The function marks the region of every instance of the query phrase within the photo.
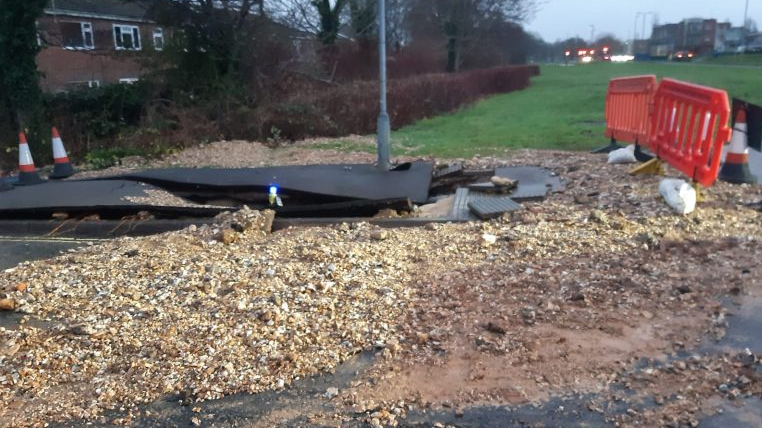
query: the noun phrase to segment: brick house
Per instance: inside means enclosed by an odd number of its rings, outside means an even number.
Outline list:
[[[165,34],[163,29],[147,18],[148,2],[125,2],[118,0],[51,0],[38,21],[39,44],[43,47],[37,58],[38,67],[43,74],[41,84],[44,91],[57,92],[77,87],[96,87],[109,84],[135,82],[145,71],[142,63],[149,53],[163,49],[165,42]]]
[[[652,57],[668,57],[681,50],[691,51],[698,55],[710,54],[716,50],[722,34],[732,26],[726,22],[719,22],[715,19],[685,19],[679,23],[675,23],[655,26],[649,44],[649,50]]]

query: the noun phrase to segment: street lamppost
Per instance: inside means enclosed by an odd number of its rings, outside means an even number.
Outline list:
[[[745,9],[743,22],[742,27],[742,45],[744,49],[744,52],[746,52],[747,46],[747,30],[748,8],[749,2],[750,1],[746,0],[745,5]]]
[[[645,12],[643,13],[642,30],[642,36],[644,40],[646,35],[645,31],[646,19],[649,15],[650,15],[654,17],[657,15],[656,12],[651,11],[649,12]]]
[[[377,166],[379,169],[388,171],[391,167],[390,162],[390,120],[387,111],[387,81],[386,58],[386,30],[385,7],[385,0],[378,0],[378,7],[379,43],[380,102],[380,113],[377,122],[377,149],[378,153]]]
[[[638,20],[642,14],[641,12],[637,12],[635,16],[633,31],[633,37],[631,47],[631,54],[635,56],[635,47],[636,41],[638,38],[637,28]]]
[[[637,12],[635,16],[633,31],[632,55],[635,55],[635,46],[638,39],[638,35],[637,30],[639,20],[642,16],[642,31],[640,35],[641,39],[645,39],[645,30],[646,20],[647,16],[651,15],[656,16],[656,12],[651,11],[647,12]]]

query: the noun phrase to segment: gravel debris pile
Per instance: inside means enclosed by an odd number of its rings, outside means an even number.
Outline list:
[[[525,204],[526,209],[480,226],[486,257],[474,265],[443,268],[419,285],[397,340],[402,346],[380,351],[382,361],[338,397],[346,408],[372,424],[372,413],[397,408],[452,410],[456,416],[473,405],[538,404],[550,398],[600,394],[592,407],[618,426],[688,426],[713,409],[705,403],[743,378],[743,389],[735,395],[760,397],[762,367],[754,354],[752,368],[732,364],[734,354],[719,354],[678,373],[679,382],[661,372],[671,372],[655,362],[696,351],[704,342],[723,339],[729,314],[721,301],[762,295],[762,271],[756,258],[762,249],[762,215],[747,204],[761,201],[760,187],[719,183],[704,192],[706,199],[691,216],[674,215],[657,194],[659,177],[630,177],[627,167],[601,164],[599,157],[550,151],[539,158],[534,150],[512,156],[511,163],[537,164],[553,169],[567,181],[567,191],[539,204]],[[648,382],[631,382],[643,357],[654,363]],[[502,163],[499,159],[471,159],[470,168]],[[648,400],[659,393],[664,399],[656,407]],[[634,388],[632,396],[621,387]]]
[[[31,321],[17,330],[0,329],[0,426],[26,426],[41,420],[95,417],[106,409],[121,409],[176,393],[190,400],[206,400],[241,391],[254,392],[282,388],[297,378],[330,369],[362,349],[385,345],[405,311],[412,291],[408,284],[425,259],[438,266],[465,263],[479,253],[464,258],[458,249],[479,240],[452,226],[444,233],[406,231],[375,239],[376,230],[366,224],[324,229],[298,229],[269,234],[273,212],[242,211],[221,216],[219,227],[203,226],[141,239],[124,238],[45,261],[24,263],[1,274],[0,287],[18,311],[30,314]],[[436,256],[424,258],[420,251],[431,240],[443,244]]]
[[[122,198],[127,202],[137,204],[156,206],[181,207],[208,207],[208,205],[196,204],[175,195],[167,191],[160,189],[144,189],[145,196],[126,196]]]
[[[375,140],[366,136],[350,136],[341,138],[326,138],[310,139],[294,143],[285,144],[278,148],[272,148],[260,143],[240,140],[214,142],[203,145],[191,147],[159,159],[149,159],[138,156],[126,157],[120,161],[120,165],[101,170],[82,170],[72,178],[82,178],[113,175],[152,168],[193,167],[248,168],[284,165],[323,164],[340,163],[372,163],[376,161],[375,149]],[[362,152],[333,149],[327,147],[341,144],[348,144],[356,147],[365,147],[368,152]],[[394,160],[404,161],[410,159],[404,156]]]
[[[670,393],[681,385],[693,392],[680,395],[702,401],[716,394],[761,394],[762,382],[747,369],[759,368],[759,356],[751,354],[751,367],[737,366],[731,354],[675,367],[654,363],[647,378],[634,369],[643,358],[659,361],[694,351],[703,341],[722,338],[726,328],[723,299],[762,294],[762,271],[754,256],[762,250],[762,214],[746,205],[762,198],[761,187],[720,183],[705,192],[705,200],[691,216],[675,216],[657,194],[659,177],[630,177],[627,166],[605,164],[601,157],[578,153],[519,151],[507,159],[477,158],[464,161],[468,169],[520,164],[547,166],[566,180],[567,190],[495,221],[383,230],[364,223],[321,228],[294,228],[271,233],[272,212],[243,211],[219,216],[216,224],[139,239],[120,239],[44,261],[24,263],[0,274],[0,303],[29,315],[21,328],[0,330],[0,426],[32,426],[39,422],[72,418],[97,419],[109,408],[131,412],[135,405],[170,396],[187,402],[212,399],[233,393],[283,389],[295,379],[330,370],[360,350],[376,350],[377,363],[348,387],[326,393],[340,416],[328,420],[359,420],[375,426],[396,426],[412,408],[452,409],[457,416],[469,405],[537,403],[550,397],[587,393],[634,404],[624,417],[599,402],[590,402],[614,423],[648,425],[697,420],[697,411]],[[646,411],[637,406],[638,394],[618,397],[613,385],[629,384],[644,396],[663,394],[665,404]],[[676,370],[683,374],[681,383],[674,381]]]

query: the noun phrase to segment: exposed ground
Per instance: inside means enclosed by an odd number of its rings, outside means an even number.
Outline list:
[[[339,139],[322,138],[303,141],[274,148],[258,143],[240,140],[215,142],[186,149],[159,159],[151,159],[135,156],[122,159],[121,164],[107,169],[90,171],[85,170],[75,175],[72,179],[115,174],[127,171],[152,168],[193,167],[213,167],[236,168],[282,165],[348,163],[372,163],[375,159],[375,139],[365,136],[351,136]],[[399,157],[398,161],[405,160]]]
[[[587,408],[622,426],[691,426],[729,397],[762,396],[758,354],[732,351],[697,358],[699,347],[723,336],[727,321],[726,299],[762,298],[762,271],[755,256],[762,248],[762,214],[745,204],[762,199],[762,187],[719,184],[705,192],[706,199],[691,216],[674,216],[658,196],[658,177],[628,176],[628,166],[607,166],[599,155],[528,150],[466,161],[470,168],[523,164],[548,166],[567,181],[567,190],[541,203],[527,203],[523,211],[491,222],[381,230],[366,224],[292,229],[270,233],[267,215],[251,212],[222,216],[218,227],[193,228],[152,237],[115,240],[43,261],[24,263],[0,274],[0,289],[5,307],[28,314],[22,326],[0,330],[0,426],[23,427],[69,419],[128,424],[143,412],[136,406],[170,396],[192,403],[238,392],[281,390],[297,379],[334,368],[361,349],[378,352],[377,362],[346,389],[325,391],[334,411],[309,414],[310,425],[334,426],[356,422],[392,426],[403,423],[407,414],[422,409],[442,409],[460,414],[473,405],[540,403],[550,398],[591,393]],[[261,163],[370,161],[374,155],[316,151],[300,146],[273,151],[251,143],[235,142],[194,149],[151,165],[192,165],[249,166]],[[200,414],[193,424],[228,426]],[[267,419],[269,427],[291,419],[287,412]]]

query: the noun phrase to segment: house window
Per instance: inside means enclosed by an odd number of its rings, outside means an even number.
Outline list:
[[[118,50],[141,50],[141,45],[138,26],[122,25],[114,25],[114,32],[115,48]]]
[[[164,45],[164,40],[163,31],[161,28],[157,28],[153,30],[153,45],[155,49],[155,50],[160,51],[163,49]]]
[[[70,89],[75,89],[96,88],[100,87],[100,80],[89,80],[87,81],[79,81],[69,82],[66,86]]]
[[[89,22],[63,22],[60,24],[63,46],[69,49],[94,49],[94,42],[92,24]]]

